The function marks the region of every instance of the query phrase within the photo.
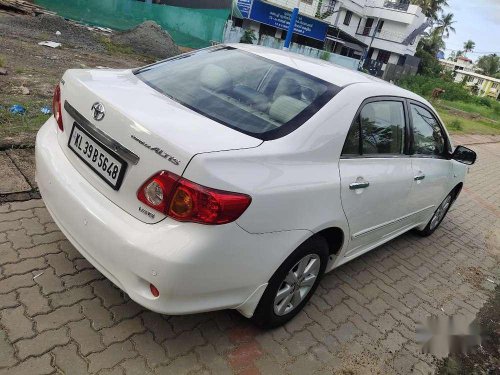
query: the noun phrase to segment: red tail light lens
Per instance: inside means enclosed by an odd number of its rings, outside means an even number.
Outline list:
[[[60,130],[62,131],[64,130],[63,125],[62,117],[61,102],[61,95],[60,86],[59,84],[55,87],[52,106],[52,112]]]
[[[247,195],[208,188],[195,183],[168,172],[162,171],[148,180],[139,190],[137,194],[139,200],[150,207],[162,212],[176,220],[186,222],[194,222],[213,225],[229,223],[240,217],[243,212],[247,209],[251,202],[251,198]]]

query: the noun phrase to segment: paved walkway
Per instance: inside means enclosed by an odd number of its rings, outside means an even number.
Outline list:
[[[39,199],[0,205],[0,374],[47,374],[51,373],[80,374],[94,373],[105,374],[260,374],[300,373],[305,374],[401,374],[434,372],[433,357],[420,353],[420,347],[415,341],[415,326],[428,314],[464,315],[472,319],[484,303],[494,286],[490,280],[500,280],[500,143],[491,143],[471,146],[479,153],[479,162],[471,170],[463,193],[439,230],[428,239],[407,234],[355,260],[326,276],[311,301],[297,318],[284,327],[270,331],[257,330],[235,312],[227,311],[178,317],[169,317],[146,311],[126,297],[80,256],[59,231]]]

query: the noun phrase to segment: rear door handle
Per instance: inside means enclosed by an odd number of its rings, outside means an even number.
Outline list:
[[[361,182],[355,182],[350,184],[349,187],[352,190],[363,189],[369,187],[370,183],[365,181]]]
[[[425,179],[425,174],[420,174],[414,177],[415,182],[416,181],[420,181]]]

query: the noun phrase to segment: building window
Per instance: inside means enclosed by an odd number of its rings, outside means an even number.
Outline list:
[[[383,20],[379,20],[378,22],[377,29],[377,33],[380,33],[381,32],[385,21]]]
[[[484,79],[479,79],[477,83],[478,85],[482,85],[484,81]]]
[[[469,82],[473,82],[475,78],[474,76],[469,76],[468,81]]]
[[[498,87],[498,83],[494,83],[492,86],[492,89],[497,89]]]
[[[366,36],[370,35],[371,29],[373,25],[374,21],[374,19],[372,18],[367,18],[366,23],[365,21],[365,26],[363,30],[363,35]]]
[[[344,25],[349,26],[350,24],[353,13],[351,11],[347,10],[345,16],[343,23]]]
[[[391,57],[391,52],[383,50],[379,50],[377,58],[377,61],[384,62],[382,63],[387,64],[389,61],[390,55]]]

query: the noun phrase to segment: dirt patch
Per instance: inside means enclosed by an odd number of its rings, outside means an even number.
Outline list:
[[[16,147],[30,146],[34,145],[34,135],[50,115],[42,114],[41,108],[47,106],[51,108],[53,89],[67,69],[96,68],[100,67],[119,68],[135,68],[154,62],[157,58],[118,49],[110,49],[108,44],[102,42],[102,38],[108,38],[110,34],[88,30],[86,26],[67,21],[60,17],[48,15],[29,16],[0,12],[0,61],[3,68],[7,70],[7,75],[0,75],[0,150]],[[50,40],[62,43],[61,47],[55,49],[38,45],[39,41]],[[11,114],[9,108],[15,104],[22,105],[26,110],[24,114]],[[29,94],[23,94],[21,87],[28,88]],[[62,35],[55,35],[58,30]]]
[[[469,267],[465,268],[461,267],[458,267],[457,270],[458,272],[462,277],[464,281],[472,285],[476,288],[478,289],[482,289],[482,284],[485,279],[485,277],[480,268],[476,267]]]
[[[153,21],[146,21],[130,30],[114,34],[111,37],[111,41],[117,45],[130,46],[135,52],[157,57],[162,59],[174,56],[180,53],[179,49],[168,32],[162,29],[158,24]]]
[[[473,350],[466,354],[454,354],[440,361],[436,373],[439,375],[484,374],[499,375],[500,373],[500,284],[495,289],[491,298],[481,309],[478,314],[478,320],[482,336],[482,346],[473,348]]]

